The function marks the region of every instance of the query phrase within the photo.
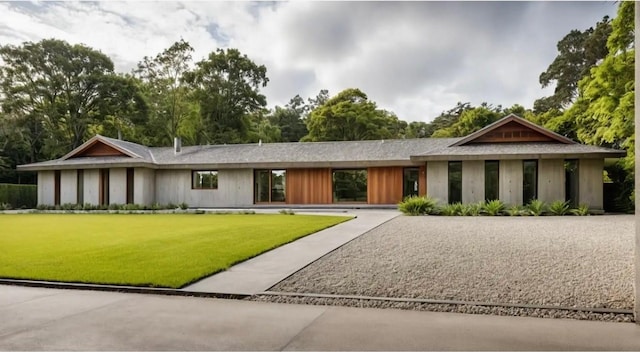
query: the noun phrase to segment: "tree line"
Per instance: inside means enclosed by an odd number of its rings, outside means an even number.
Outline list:
[[[334,95],[323,89],[314,97],[293,96],[286,105],[267,110],[267,98],[260,92],[269,82],[266,67],[256,63],[236,49],[217,49],[196,63],[192,56],[194,50],[188,42],[181,40],[154,56],[143,58],[130,73],[116,73],[110,57],[88,46],[52,39],[0,46],[0,182],[35,182],[34,176],[15,173],[15,165],[59,158],[97,133],[150,146],[170,146],[174,137],[181,137],[184,145],[267,142],[294,142],[466,136],[511,112],[582,143],[624,149],[629,155],[608,171],[615,180],[625,184],[627,199],[633,190],[634,146],[634,3],[619,2],[618,15],[613,19],[606,17],[587,30],[573,30],[557,43],[558,55],[538,79],[542,87],[555,84],[554,94],[534,101],[532,110],[518,104],[506,108],[488,103],[473,106],[467,102],[461,102],[428,122],[405,122],[393,112],[382,109],[360,89],[348,88]]]

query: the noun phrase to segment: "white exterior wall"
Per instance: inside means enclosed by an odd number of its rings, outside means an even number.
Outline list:
[[[603,173],[604,159],[580,159],[578,163],[579,165],[579,203],[587,203],[591,209],[603,210]]]
[[[462,203],[475,203],[484,200],[485,196],[484,193],[485,179],[484,160],[475,160],[471,161],[462,161]]]
[[[432,198],[438,199],[440,203],[444,204],[448,203],[448,161],[430,161],[426,163],[427,177],[427,195]]]
[[[99,205],[99,169],[84,169],[84,202],[94,205]]]
[[[61,170],[60,181],[60,200],[61,204],[69,203],[76,204],[77,202],[77,170]]]
[[[231,169],[229,170],[219,170],[218,175],[218,189],[214,190],[205,190],[191,189],[191,170],[157,170],[156,175],[155,200],[160,204],[172,203],[176,204],[184,202],[190,207],[228,207],[249,206],[253,205],[253,169]]]
[[[565,178],[564,159],[540,159],[538,162],[538,199],[548,203],[559,200],[564,201],[565,199]]]
[[[134,203],[141,205],[150,205],[155,202],[155,172],[153,169],[141,168],[134,168]]]
[[[37,188],[38,204],[49,205],[54,205],[55,197],[54,193],[55,191],[55,180],[54,171],[39,171],[38,173]]]
[[[499,199],[506,204],[517,205],[521,205],[523,201],[523,164],[522,160],[500,160],[499,167]]]
[[[126,183],[127,179],[126,168],[113,168],[109,170],[109,204],[126,204]]]

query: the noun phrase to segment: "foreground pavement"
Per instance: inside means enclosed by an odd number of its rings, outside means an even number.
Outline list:
[[[289,305],[219,299],[73,290],[66,290],[0,285],[0,350],[640,350],[640,326],[628,323],[610,323],[557,319],[494,316],[317,306]]]
[[[366,210],[351,210],[338,213],[334,211],[315,212],[307,210],[295,211],[300,214],[356,216],[353,219],[302,238],[235,265],[229,269],[199,281],[182,289],[183,291],[247,295],[251,295],[263,292],[284,279],[328,253],[380,225],[400,215],[398,210],[368,209]],[[265,210],[273,213],[278,210]]]

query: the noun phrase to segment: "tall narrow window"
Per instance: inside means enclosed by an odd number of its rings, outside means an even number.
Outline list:
[[[109,169],[100,169],[100,179],[99,184],[100,182],[99,195],[99,201],[100,205],[109,205]]]
[[[417,196],[419,191],[419,168],[405,168],[403,176],[403,197],[412,196]]]
[[[578,206],[579,198],[579,183],[578,160],[573,159],[571,160],[565,160],[564,166],[565,168],[565,201],[568,201],[572,207]]]
[[[448,197],[449,203],[457,203],[462,201],[462,161],[450,161],[448,164]]]
[[[495,200],[499,199],[499,161],[491,160],[486,160],[485,163],[485,200],[488,201]]]
[[[127,168],[126,175],[126,203],[129,204],[133,204],[134,202],[134,168]]]
[[[60,191],[61,183],[61,171],[59,170],[55,170],[54,173],[54,205],[60,205],[61,203],[61,189]]]
[[[367,202],[367,169],[356,169],[354,170],[334,170],[332,175],[333,185],[334,202]]]
[[[283,202],[286,202],[286,170],[255,170],[254,175],[254,197],[256,203]]]
[[[84,170],[80,169],[78,170],[77,171],[77,204],[84,204]]]
[[[523,160],[523,203],[528,204],[532,200],[538,197],[537,191],[538,181],[538,164],[537,160]]]

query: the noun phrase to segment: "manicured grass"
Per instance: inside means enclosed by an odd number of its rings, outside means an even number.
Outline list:
[[[156,214],[136,215],[109,214],[22,214],[18,215],[0,215],[0,277],[41,280],[180,288],[203,277],[226,269],[234,264],[286,243],[349,219],[338,216],[274,215],[267,214],[237,215]]]

